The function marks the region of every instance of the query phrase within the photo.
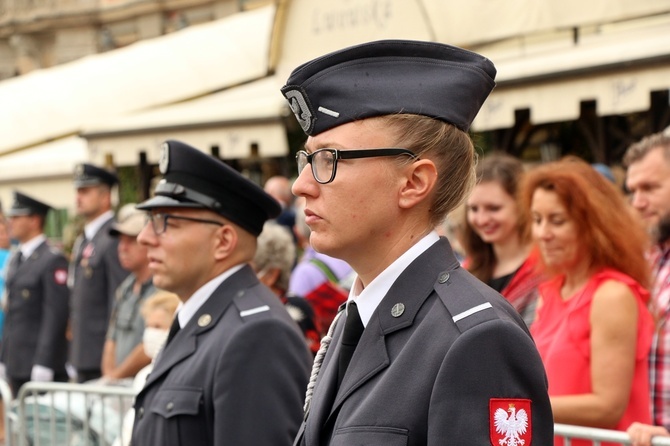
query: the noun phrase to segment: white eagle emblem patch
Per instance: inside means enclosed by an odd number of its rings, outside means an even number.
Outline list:
[[[497,399],[493,398],[490,402],[491,430],[490,428],[492,446],[517,446],[530,445],[531,433],[530,410],[530,400],[524,399]]]

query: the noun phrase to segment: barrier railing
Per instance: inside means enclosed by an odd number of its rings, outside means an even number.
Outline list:
[[[16,399],[12,400],[10,391],[5,382],[0,381],[0,389],[5,407],[5,446],[110,446],[121,436],[123,417],[131,407],[135,393],[132,387],[92,384],[54,383],[28,382],[20,389]]]
[[[564,446],[571,446],[571,440],[591,440],[594,446],[600,446],[602,442],[613,443],[617,443],[628,446],[632,444],[629,437],[625,432],[619,431],[570,425],[560,424],[555,424],[555,435],[564,438]],[[652,446],[670,446],[670,437],[655,437],[652,441]]]
[[[87,384],[53,383],[29,382],[21,388],[16,399],[13,399],[10,389],[5,381],[0,380],[0,392],[5,408],[5,446],[62,446],[111,446],[121,433],[123,416],[132,405],[134,391],[131,387]],[[631,440],[625,432],[603,429],[569,425],[556,423],[555,428],[555,435],[564,439],[564,446],[571,446],[572,440],[590,440],[594,446],[599,446],[603,443],[618,444],[625,446],[631,446]],[[670,446],[670,437],[655,437],[652,441],[652,446]]]

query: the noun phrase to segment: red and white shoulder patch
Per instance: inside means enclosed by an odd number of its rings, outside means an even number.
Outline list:
[[[529,446],[532,437],[531,400],[526,399],[490,398],[490,438],[492,446]]]
[[[54,279],[55,283],[59,285],[63,285],[67,283],[67,279],[68,273],[66,269],[61,268],[54,270]]]

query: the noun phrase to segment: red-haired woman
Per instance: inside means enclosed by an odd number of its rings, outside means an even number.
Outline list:
[[[650,423],[650,412],[647,359],[651,341],[653,322],[646,306],[650,294],[644,287],[649,279],[644,254],[647,236],[633,216],[620,192],[589,165],[577,159],[567,159],[544,165],[528,173],[524,180],[521,195],[526,208],[530,212],[533,237],[538,245],[550,279],[541,285],[538,315],[531,329],[546,368],[555,422],[568,424],[624,430],[634,421]],[[574,441],[573,445],[591,443]]]
[[[466,254],[465,266],[473,275],[499,292],[509,301],[522,316],[527,325],[531,325],[536,313],[537,289],[542,277],[538,267],[538,253],[532,247],[529,231],[528,219],[517,203],[517,188],[524,171],[521,161],[509,155],[503,154],[492,154],[477,164],[477,183],[466,201],[466,221],[462,239]]]

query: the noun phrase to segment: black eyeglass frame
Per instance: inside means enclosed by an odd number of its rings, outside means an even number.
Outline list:
[[[208,219],[204,219],[171,214],[163,213],[147,213],[147,222],[151,222],[151,225],[155,235],[159,236],[167,231],[168,219],[182,220],[206,224],[214,224],[220,226],[220,227],[225,226],[225,223],[218,221]],[[159,228],[157,221],[161,220],[163,221],[162,228]]]
[[[341,150],[329,148],[323,148],[315,151],[310,154],[303,150],[298,151],[296,155],[296,159],[298,170],[298,176],[302,171],[310,163],[313,177],[319,184],[327,184],[333,181],[336,175],[338,160],[343,159],[356,159],[376,157],[384,157],[404,155],[409,155],[415,162],[420,157],[408,149],[402,148],[377,148],[357,150]],[[317,176],[312,159],[321,152],[330,152],[333,156],[333,165],[330,178],[326,181],[321,181]],[[301,157],[304,157],[305,163],[301,168]]]

